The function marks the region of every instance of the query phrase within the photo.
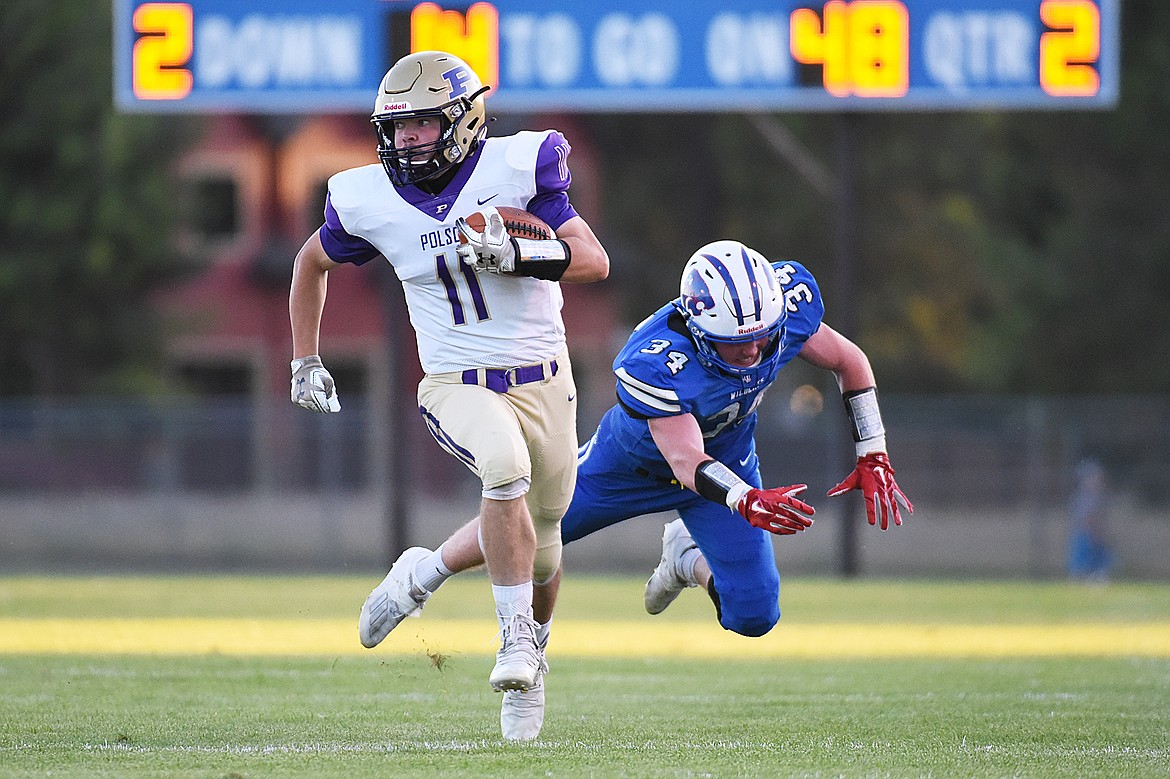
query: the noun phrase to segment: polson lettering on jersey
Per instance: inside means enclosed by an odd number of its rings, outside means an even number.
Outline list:
[[[422,251],[429,251],[439,249],[457,244],[458,238],[458,234],[455,228],[452,226],[437,230],[429,231],[420,235],[419,240],[419,244]]]

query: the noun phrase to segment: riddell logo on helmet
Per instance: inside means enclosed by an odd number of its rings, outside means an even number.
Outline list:
[[[383,104],[382,111],[395,111],[410,110],[411,104],[408,102],[402,101],[404,102],[390,103]]]

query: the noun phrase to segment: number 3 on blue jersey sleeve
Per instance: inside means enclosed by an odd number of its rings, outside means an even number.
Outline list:
[[[784,296],[787,311],[791,313],[798,311],[800,302],[809,303],[813,301],[812,291],[806,283],[802,282],[785,291]]]
[[[787,311],[791,313],[798,311],[800,302],[809,303],[813,302],[813,293],[808,284],[802,281],[790,287],[797,272],[796,268],[789,262],[782,265],[774,265],[773,269],[777,280],[785,290],[784,295]]]

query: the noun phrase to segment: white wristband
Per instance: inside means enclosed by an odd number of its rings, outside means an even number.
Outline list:
[[[753,488],[727,466],[719,461],[712,459],[703,462],[697,467],[695,477],[696,491],[703,497],[716,503],[723,502],[733,510],[738,510],[739,501]]]
[[[877,399],[876,387],[869,387],[861,390],[850,391],[843,394],[843,398],[851,425],[851,432],[855,445],[855,450],[858,457],[862,457],[872,452],[885,451],[885,431]]]
[[[855,449],[857,457],[863,457],[868,454],[876,452],[886,452],[886,443],[884,434],[855,443]]]
[[[752,488],[748,483],[742,481],[737,485],[729,490],[727,495],[726,504],[730,509],[737,511],[739,504],[742,499]]]

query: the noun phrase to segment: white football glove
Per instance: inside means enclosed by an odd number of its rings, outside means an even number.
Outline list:
[[[506,230],[503,219],[497,211],[490,209],[483,212],[486,222],[484,231],[480,233],[472,228],[463,217],[458,218],[454,224],[464,241],[456,249],[458,255],[464,262],[480,272],[503,273],[511,273],[515,270],[517,255],[516,244]]]
[[[291,399],[293,403],[310,410],[324,413],[339,412],[341,408],[334,381],[329,372],[324,367],[319,356],[313,355],[296,359],[291,362],[292,375],[291,384]]]

